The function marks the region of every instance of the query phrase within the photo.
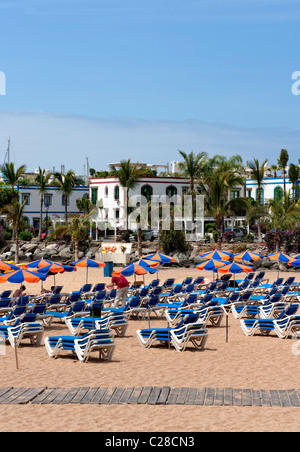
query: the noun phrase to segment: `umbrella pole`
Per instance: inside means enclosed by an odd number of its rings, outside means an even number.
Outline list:
[[[14,342],[15,348],[14,346],[15,350],[15,357],[16,367],[17,371],[19,369],[18,362],[18,355],[17,350],[16,337],[14,341],[15,343]]]
[[[85,268],[87,269],[86,272],[86,283],[88,283],[88,266]]]
[[[226,315],[226,343],[228,343],[228,335],[229,331],[228,330],[229,325],[228,322],[229,324],[228,316],[228,312]]]

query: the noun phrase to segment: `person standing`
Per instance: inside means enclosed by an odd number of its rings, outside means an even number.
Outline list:
[[[126,301],[129,288],[130,285],[127,279],[121,274],[120,276],[116,276],[112,277],[111,283],[110,287],[116,287],[117,289],[116,296],[114,304],[114,308],[118,308],[120,301],[123,308],[126,304]]]

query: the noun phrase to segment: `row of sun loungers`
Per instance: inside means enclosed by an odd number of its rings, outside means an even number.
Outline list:
[[[115,347],[114,336],[124,337],[131,317],[146,319],[153,313],[158,317],[164,317],[168,325],[164,328],[155,328],[139,329],[136,336],[143,347],[148,348],[157,343],[166,344],[181,352],[190,344],[203,351],[208,335],[207,326],[220,326],[223,316],[232,313],[236,319],[240,319],[242,328],[246,335],[276,333],[278,337],[285,338],[292,334],[300,334],[300,316],[295,316],[299,304],[291,304],[290,301],[300,301],[299,283],[295,284],[293,279],[284,280],[280,277],[272,284],[261,284],[262,274],[259,278],[252,276],[240,282],[237,287],[229,285],[228,279],[204,284],[203,279],[186,278],[181,284],[174,284],[174,280],[170,279],[159,285],[159,280],[154,280],[146,287],[131,287],[126,307],[112,308],[115,292],[105,292],[102,285],[85,285],[78,291],[69,294],[63,293],[61,285],[54,293],[33,298],[29,297],[15,300],[6,295],[7,306],[4,308],[4,299],[0,299],[0,308],[3,314],[0,320],[0,332],[12,346],[18,346],[22,340],[28,338],[32,344],[40,345],[45,327],[49,327],[53,321],[65,322],[72,336],[45,337],[45,345],[49,356],[55,358],[68,349],[82,362],[86,362],[93,351],[99,352],[99,358],[108,360],[112,358]],[[94,314],[98,308],[98,315]]]

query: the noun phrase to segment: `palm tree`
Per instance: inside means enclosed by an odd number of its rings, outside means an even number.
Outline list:
[[[0,209],[0,214],[5,214],[8,220],[12,225],[13,230],[14,234],[14,238],[16,247],[15,256],[15,263],[18,264],[19,262],[19,229],[21,222],[23,218],[24,209],[26,204],[25,200],[21,206],[18,200],[14,198],[11,203],[7,205]]]
[[[228,161],[221,161],[218,167],[215,167],[206,174],[200,184],[201,190],[204,194],[206,202],[206,207],[209,213],[214,216],[216,225],[218,247],[220,250],[222,241],[221,232],[223,228],[224,218],[225,215],[232,211],[233,207],[237,208],[237,203],[244,208],[247,204],[246,198],[240,198],[228,200],[228,195],[229,191],[238,186],[243,185],[244,180],[237,169],[229,164]]]
[[[282,169],[283,176],[284,190],[285,193],[286,189],[286,167],[289,159],[289,155],[286,149],[281,149],[281,151],[280,155],[278,159],[278,165],[279,169]]]
[[[80,185],[84,185],[84,181],[80,178],[71,170],[70,170],[65,174],[57,172],[54,175],[54,180],[50,184],[55,187],[58,192],[62,193],[63,197],[63,203],[65,207],[65,221],[67,224],[68,218],[68,199],[75,187]]]
[[[128,213],[129,195],[129,191],[133,189],[138,185],[141,178],[144,174],[143,169],[138,167],[138,163],[134,164],[131,163],[130,159],[126,160],[121,160],[120,164],[120,168],[116,168],[115,165],[110,165],[111,174],[118,179],[121,186],[125,189],[126,195],[126,203],[125,207],[126,217],[126,230],[128,230]]]
[[[293,190],[292,188],[292,193],[293,201],[295,201],[298,197],[298,180],[300,176],[300,171],[299,166],[295,165],[296,164],[291,163],[289,169],[288,175],[289,179],[292,184]]]
[[[26,170],[26,165],[21,165],[19,168],[15,169],[15,166],[13,162],[9,162],[11,163],[6,163],[2,166],[1,170],[7,183],[11,185],[12,191],[12,198],[16,197],[15,189],[14,188],[22,178]]]
[[[93,212],[88,213],[87,215],[75,216],[71,216],[68,223],[59,226],[55,229],[54,233],[56,237],[63,237],[67,236],[72,237],[73,243],[74,243],[75,261],[79,261],[79,240],[86,238],[91,216]]]
[[[185,176],[185,177],[189,178],[190,182],[189,192],[192,197],[192,225],[194,225],[195,205],[195,196],[196,194],[194,189],[195,181],[200,178],[203,169],[206,162],[207,154],[206,152],[202,152],[195,155],[192,150],[188,155],[183,151],[179,151],[184,160],[184,161],[179,163],[179,167]]]
[[[275,241],[276,253],[280,252],[281,235],[280,231],[290,228],[296,224],[300,219],[300,200],[296,203],[292,201],[292,198],[289,193],[284,192],[283,200],[270,200],[269,203],[271,223],[272,228],[276,229],[275,236]]]
[[[45,169],[42,170],[39,166],[39,171],[37,175],[35,177],[35,181],[38,187],[38,189],[40,196],[40,215],[39,230],[38,239],[41,240],[42,228],[42,217],[43,213],[44,195],[46,194],[50,179],[51,179],[51,173],[46,173]]]
[[[254,161],[249,163],[249,167],[251,168],[253,177],[257,183],[257,201],[258,209],[259,211],[262,204],[261,191],[262,189],[264,176],[265,172],[265,168],[268,161],[268,159],[265,159],[261,166],[258,160],[259,159],[254,159]],[[262,241],[260,223],[259,218],[261,217],[258,217],[258,223],[257,221],[258,231],[258,241],[260,242]]]

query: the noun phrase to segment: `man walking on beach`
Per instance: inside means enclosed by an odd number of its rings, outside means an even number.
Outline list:
[[[111,287],[117,286],[117,291],[115,300],[114,305],[115,308],[119,306],[120,300],[123,308],[126,304],[126,301],[129,288],[129,283],[126,278],[122,275],[116,277],[112,277],[110,288]]]

